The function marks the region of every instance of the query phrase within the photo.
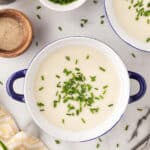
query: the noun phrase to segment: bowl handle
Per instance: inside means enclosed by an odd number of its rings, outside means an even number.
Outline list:
[[[19,102],[25,102],[24,97],[24,96],[25,95],[16,93],[13,86],[15,81],[20,78],[24,78],[26,74],[27,70],[28,69],[23,69],[25,70],[21,70],[17,72],[13,73],[7,81],[6,86],[6,88],[8,95],[14,99]]]
[[[129,71],[129,77],[130,79],[134,79],[134,80],[138,81],[140,88],[139,86],[139,90],[137,94],[130,96],[129,103],[129,104],[134,102],[138,100],[142,97],[143,97],[146,92],[147,87],[146,84],[145,80],[140,74],[133,72]]]

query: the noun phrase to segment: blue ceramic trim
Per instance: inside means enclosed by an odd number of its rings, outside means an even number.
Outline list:
[[[15,81],[20,78],[24,78],[26,74],[27,70],[26,68],[25,70],[23,70],[16,72],[13,74],[11,76],[7,81],[6,86],[6,88],[8,95],[14,99],[19,102],[25,102],[24,95],[22,94],[17,94],[15,91],[13,86]]]
[[[146,91],[147,87],[146,83],[144,79],[140,74],[133,72],[129,71],[129,77],[130,79],[134,79],[134,80],[138,81],[140,87],[138,93],[134,95],[130,96],[129,103],[129,104],[134,102],[138,100],[142,97],[143,97]]]

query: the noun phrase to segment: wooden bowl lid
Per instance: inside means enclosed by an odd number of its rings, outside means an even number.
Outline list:
[[[0,10],[0,16],[1,20],[3,18],[10,18],[16,21],[17,21],[18,25],[18,26],[21,30],[22,31],[21,34],[23,34],[21,40],[21,42],[14,48],[7,50],[9,49],[4,49],[3,47],[3,50],[1,44],[0,47],[0,57],[15,57],[21,54],[27,50],[27,49],[30,45],[32,41],[33,33],[32,26],[30,21],[27,17],[26,15],[25,15],[21,12],[17,10],[13,9],[3,9],[5,10]],[[5,33],[4,32],[2,36],[4,36]],[[6,35],[10,37],[9,34],[9,33],[7,33],[9,35]],[[11,35],[11,30],[10,32]]]

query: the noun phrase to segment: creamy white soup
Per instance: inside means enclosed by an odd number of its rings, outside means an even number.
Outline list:
[[[112,2],[114,10],[115,15],[117,20],[120,25],[124,30],[126,32],[131,36],[137,40],[147,43],[150,42],[150,1],[148,0],[112,0]]]
[[[61,128],[68,130],[74,131],[78,131],[96,127],[108,119],[112,114],[116,106],[117,102],[119,98],[120,88],[121,87],[120,83],[119,74],[112,61],[104,54],[98,50],[89,47],[72,45],[57,49],[48,56],[41,64],[39,68],[35,82],[35,98],[37,102],[37,106],[39,110],[48,121],[54,125]]]

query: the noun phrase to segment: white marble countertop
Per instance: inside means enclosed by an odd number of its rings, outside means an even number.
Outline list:
[[[143,121],[143,123],[139,129],[138,136],[133,139],[130,143],[129,140],[133,132],[136,127],[137,122],[139,118],[146,114],[148,107],[150,107],[150,92],[149,94],[150,74],[149,68],[150,64],[150,53],[142,52],[135,49],[129,46],[119,39],[112,30],[106,18],[104,25],[100,24],[100,16],[105,14],[104,11],[103,1],[99,0],[98,4],[94,4],[92,0],[89,0],[80,8],[70,12],[60,13],[52,11],[48,9],[43,6],[36,0],[16,0],[18,1],[10,5],[4,6],[0,6],[0,8],[15,8],[20,10],[27,14],[31,20],[33,25],[34,33],[34,39],[32,44],[28,51],[22,55],[16,58],[10,59],[0,58],[0,80],[3,81],[4,85],[0,87],[0,104],[4,105],[8,110],[12,113],[16,120],[20,129],[27,131],[41,138],[49,148],[51,150],[96,150],[97,143],[100,143],[99,149],[106,150],[129,150],[149,133],[150,133],[150,117]],[[25,104],[19,103],[14,101],[7,95],[6,91],[5,84],[9,76],[14,72],[28,67],[28,65],[34,56],[40,51],[42,47],[51,42],[60,38],[70,36],[87,36],[95,38],[103,41],[108,44],[118,53],[125,63],[128,69],[129,70],[141,73],[145,78],[148,85],[148,89],[146,95],[139,101],[133,104],[128,105],[128,107],[123,117],[116,127],[112,129],[109,133],[100,138],[103,140],[100,142],[97,139],[89,142],[79,143],[72,143],[61,141],[61,144],[57,145],[52,137],[49,137],[39,130],[37,126],[33,123],[29,113],[28,112]],[[18,80],[15,85],[15,87],[18,92],[22,92],[23,84],[23,80]],[[86,24],[84,28],[80,27],[80,18],[88,18],[88,24]],[[138,89],[137,83],[132,82],[132,93]],[[43,9],[37,10],[36,8],[37,5],[41,5]],[[41,16],[41,21],[36,17],[37,13]],[[58,31],[58,26],[62,27],[64,31]],[[129,129],[125,132],[125,126],[129,124]],[[140,112],[137,111],[137,108],[141,108],[144,110]],[[136,58],[132,57],[131,53],[135,53]],[[36,46],[36,41],[40,44]],[[117,149],[116,144],[120,144]],[[148,149],[145,148],[144,150],[149,150],[150,146]]]

